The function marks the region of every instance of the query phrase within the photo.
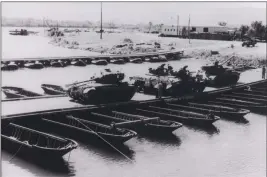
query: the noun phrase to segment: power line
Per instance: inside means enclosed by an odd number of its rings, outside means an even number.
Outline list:
[[[189,15],[188,28],[188,33],[189,43],[190,45],[190,13]]]
[[[101,3],[101,24],[100,35],[100,39],[102,39],[102,1]]]

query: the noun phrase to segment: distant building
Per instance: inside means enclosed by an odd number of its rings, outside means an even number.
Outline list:
[[[232,30],[231,28],[223,26],[190,26],[190,32],[197,33],[220,33],[224,32],[228,33],[231,29]],[[180,26],[178,27],[173,25],[171,26],[164,25],[162,28],[161,33],[164,35],[174,35],[172,36],[179,35],[183,35],[183,32],[185,32],[187,35],[188,31],[188,26]],[[183,28],[185,28],[184,31],[183,31]]]
[[[145,33],[161,33],[161,26],[157,25],[152,25],[154,26],[151,26],[150,30],[149,27],[146,27],[144,30]]]

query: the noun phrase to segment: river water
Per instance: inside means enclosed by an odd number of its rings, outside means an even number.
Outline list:
[[[149,176],[158,177],[174,177],[178,176],[189,177],[195,176],[202,177],[227,177],[231,176],[236,177],[242,177],[246,176],[253,177],[264,177],[266,174],[266,117],[251,113],[246,116],[247,122],[237,122],[229,120],[220,120],[215,123],[213,128],[208,130],[185,126],[175,131],[173,136],[162,139],[140,136],[125,143],[131,149],[131,153],[126,154],[133,160],[130,161],[114,151],[103,149],[94,145],[79,143],[79,148],[71,152],[70,158],[68,154],[64,156],[64,163],[48,167],[45,165],[38,165],[16,157],[10,162],[8,162],[13,155],[2,152],[2,171],[3,177],[13,177],[18,176],[23,177],[44,176],[42,177],[53,176],[71,176],[86,177],[90,176],[99,177],[115,176],[120,177],[145,177]]]
[[[64,161],[52,167],[43,164],[39,165],[16,157],[10,162],[12,154],[2,152],[2,172],[4,177],[9,176],[23,176],[27,177],[38,176],[73,176],[86,177],[90,176],[99,177],[111,176],[130,177],[143,177],[152,176],[159,177],[178,176],[189,177],[193,176],[204,177],[230,177],[228,176],[241,177],[247,176],[254,177],[261,177],[265,176],[266,170],[266,117],[264,116],[251,113],[246,116],[246,122],[238,122],[222,119],[214,123],[214,127],[207,129],[200,129],[195,127],[185,126],[175,131],[173,136],[162,138],[140,136],[125,143],[130,150],[130,153],[126,153],[132,160],[131,162],[116,152],[109,149],[103,149],[98,146],[79,142],[79,148],[66,155],[64,157]],[[121,70],[126,73],[126,76],[141,75],[147,73],[147,67],[157,67],[159,64],[144,63],[142,64],[132,64],[100,66],[89,65],[85,67],[79,67],[71,66],[64,68],[48,68],[40,70],[21,69],[13,72],[2,72],[2,84],[5,85],[22,87],[36,92],[43,93],[40,87],[41,83],[50,83],[62,85],[78,80],[84,80],[90,78],[94,73],[106,68],[112,68]],[[176,69],[187,64],[191,70],[197,69],[206,62],[202,60],[190,59],[169,62]],[[241,81],[244,82],[260,79],[260,71],[256,70],[242,74]]]
[[[175,177],[179,176],[184,177],[262,177],[266,176],[266,116],[251,113],[245,116],[246,121],[237,122],[232,120],[222,119],[214,123],[214,126],[208,129],[204,129],[188,126],[184,126],[174,132],[172,136],[162,138],[143,136],[139,136],[125,143],[125,148],[129,148],[126,154],[131,160],[131,161],[114,151],[96,145],[79,142],[79,148],[64,156],[64,160],[56,165],[49,165],[50,162],[44,164],[40,156],[40,164],[30,162],[27,160],[15,157],[10,161],[13,155],[2,151],[2,177],[29,177],[40,176],[44,177],[53,176],[104,177],[108,176],[125,177]],[[64,68],[47,68],[39,70],[22,69],[12,72],[2,72],[2,86],[17,86],[40,93],[43,93],[40,85],[44,83],[52,84],[63,85],[76,81],[89,79],[94,73],[106,68],[118,69],[126,73],[126,77],[137,75],[144,75],[147,71],[148,67],[158,67],[159,63],[145,63],[141,64],[134,64],[99,66],[89,65],[85,67],[79,67],[71,66]],[[205,60],[195,59],[185,59],[178,61],[174,61],[168,62],[176,69],[188,65],[190,70],[196,70],[207,63]],[[240,82],[249,82],[260,79],[261,72],[257,70],[242,73]]]

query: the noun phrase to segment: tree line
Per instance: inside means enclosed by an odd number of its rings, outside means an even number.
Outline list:
[[[1,25],[4,27],[66,27],[85,28],[95,28],[100,27],[100,20],[99,22],[85,21],[80,21],[60,20],[42,19],[24,18],[8,18],[4,17],[3,16]],[[103,27],[113,29],[115,29],[119,26],[113,22],[105,22],[104,24],[103,22]]]
[[[267,26],[262,24],[262,21],[253,21],[250,26],[246,25],[241,25],[240,29],[239,29],[241,33],[241,38],[246,37],[244,36],[252,37],[256,37],[262,40],[267,40]]]

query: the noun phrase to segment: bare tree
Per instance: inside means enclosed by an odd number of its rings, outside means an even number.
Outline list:
[[[251,24],[252,29],[254,32],[254,36],[259,37],[263,37],[265,32],[265,27],[262,23],[262,21],[253,21]]]
[[[243,37],[249,30],[249,26],[245,25],[241,25],[240,29],[239,29],[241,32],[241,38],[243,38]]]
[[[247,33],[249,37],[250,36],[251,37],[256,35],[255,31],[254,30],[250,28]]]

